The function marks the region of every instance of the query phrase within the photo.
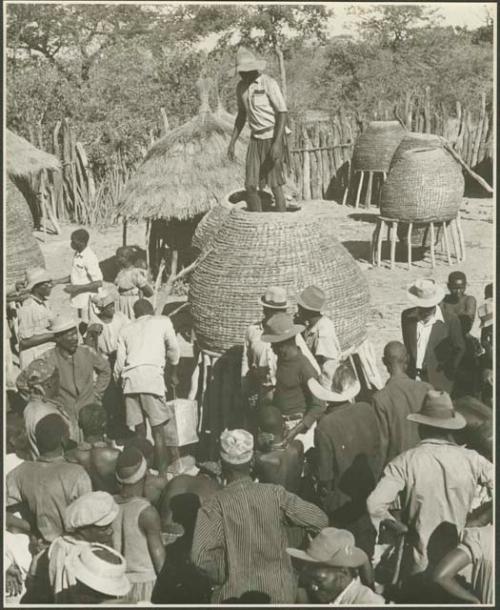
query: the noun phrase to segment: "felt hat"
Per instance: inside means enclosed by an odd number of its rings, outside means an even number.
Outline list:
[[[240,72],[249,72],[256,71],[261,72],[265,69],[266,62],[265,60],[259,59],[246,47],[240,46],[238,49],[236,56],[236,75]]]
[[[467,424],[466,419],[458,412],[454,408],[453,403],[449,394],[443,391],[429,390],[424,400],[423,406],[419,412],[407,415],[407,420],[418,423],[438,428],[453,430],[458,430],[464,428]]]
[[[494,321],[494,304],[492,299],[487,299],[478,309],[478,316],[480,319],[480,328],[486,328],[493,325]]]
[[[330,527],[321,530],[317,536],[311,540],[308,547],[305,551],[294,548],[287,548],[287,553],[292,557],[306,562],[337,567],[356,568],[361,566],[368,561],[368,557],[364,551],[355,546],[355,540],[353,535],[349,531]]]
[[[408,298],[417,306],[426,308],[435,306],[443,300],[445,294],[444,292],[444,288],[437,284],[434,279],[426,278],[421,278],[408,285],[407,290]]]
[[[309,389],[316,398],[328,402],[347,402],[352,400],[360,393],[361,389],[360,382],[356,378],[356,382],[342,392],[337,392],[332,389],[333,378],[339,363],[331,360],[327,360],[322,367],[322,372],[320,376],[319,381],[311,377],[307,383]]]
[[[43,283],[52,281],[51,277],[47,271],[41,267],[36,267],[26,271],[26,290],[30,291],[37,285]]]
[[[294,324],[292,316],[286,313],[279,312],[272,316],[267,322],[264,327],[264,332],[261,338],[262,341],[270,343],[278,343],[290,339],[303,331],[305,327],[302,325]]]
[[[84,494],[75,500],[66,508],[65,515],[65,522],[66,530],[70,532],[82,527],[93,525],[98,526],[106,526],[111,524],[118,514],[119,508],[112,496],[108,493],[103,491],[92,491]]]
[[[220,436],[220,451],[221,459],[230,464],[236,465],[248,463],[253,457],[254,440],[252,435],[248,431],[241,429],[229,430],[225,429]]]
[[[263,307],[274,309],[286,309],[288,306],[288,302],[286,293],[285,289],[278,287],[273,286],[268,288],[262,297],[260,297],[259,302]]]
[[[326,295],[322,289],[316,286],[309,286],[303,290],[301,294],[297,297],[297,303],[303,308],[308,310],[317,312],[321,312],[326,303],[327,299]]]
[[[51,323],[50,331],[55,334],[64,332],[77,327],[77,323],[71,316],[59,314]]]
[[[119,553],[113,549],[104,545],[96,543],[86,545],[82,545],[74,555],[70,555],[68,561],[68,568],[76,579],[93,590],[112,597],[121,597],[127,595],[131,589],[131,585],[126,575],[126,563],[124,557]],[[104,553],[113,555],[120,561],[117,563],[111,563],[105,560],[102,556]]]

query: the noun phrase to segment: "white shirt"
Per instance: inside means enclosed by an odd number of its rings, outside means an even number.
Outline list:
[[[304,333],[304,339],[310,351],[315,357],[320,356],[328,360],[333,360],[338,361],[341,357],[341,349],[333,321],[328,317],[323,314],[312,327],[306,329]]]
[[[273,137],[276,120],[276,113],[287,111],[286,103],[279,86],[276,80],[265,74],[260,74],[245,90],[245,85],[242,80],[237,86],[237,99],[239,108],[244,107],[246,112],[249,126],[251,131],[252,137],[259,139],[269,139]]]
[[[165,395],[164,370],[167,361],[172,365],[177,365],[180,358],[180,350],[175,331],[170,319],[165,316],[158,316],[146,315],[139,318],[124,327],[118,336],[117,353],[114,374],[116,380],[122,377],[124,394],[145,393],[161,396]]]
[[[97,257],[88,246],[81,252],[75,252],[73,259],[71,273],[70,277],[72,285],[84,285],[89,283],[103,280],[103,276],[99,264]],[[88,308],[90,295],[96,293],[85,292],[71,297],[71,306],[78,309],[84,309]],[[103,292],[99,288],[98,293]]]
[[[426,351],[433,325],[438,321],[444,321],[440,306],[436,306],[434,314],[426,321],[419,320],[417,323],[417,343],[416,366],[417,369],[421,369],[422,367]]]
[[[118,338],[123,328],[130,323],[129,318],[121,312],[117,311],[110,322],[99,321],[103,328],[102,332],[98,337],[98,344],[97,342],[98,349],[101,353],[109,357],[111,353],[117,350]]]

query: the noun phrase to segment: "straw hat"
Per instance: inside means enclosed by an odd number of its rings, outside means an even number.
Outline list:
[[[432,279],[422,278],[417,280],[413,283],[408,285],[407,289],[408,299],[418,306],[426,308],[435,306],[441,302],[445,296],[443,288]]]
[[[330,527],[321,530],[317,536],[311,540],[306,551],[301,550],[294,548],[287,548],[287,553],[292,557],[306,562],[313,563],[335,567],[345,567],[356,568],[361,566],[368,561],[368,557],[364,551],[355,546],[355,540],[353,535],[349,531]]]
[[[492,326],[494,322],[494,305],[493,300],[487,299],[478,309],[478,316],[480,319],[480,328],[486,328]]]
[[[30,291],[32,290],[32,288],[39,284],[52,281],[52,279],[46,270],[41,267],[36,267],[26,271],[26,289]]]
[[[50,327],[50,331],[55,334],[64,332],[77,327],[76,321],[70,316],[61,314],[56,317],[52,322]]]
[[[328,402],[348,402],[354,399],[360,393],[361,389],[360,382],[356,378],[356,382],[342,392],[335,392],[332,388],[334,374],[338,367],[338,362],[329,360],[325,362],[322,368],[322,372],[319,381],[311,377],[307,383],[309,389],[316,398]]]
[[[321,312],[325,305],[327,300],[326,295],[324,291],[318,287],[314,286],[309,286],[299,295],[297,299],[297,303],[303,308],[312,311]]]
[[[263,296],[259,298],[259,303],[264,307],[274,309],[286,309],[288,306],[288,302],[286,293],[285,289],[278,287],[273,286],[268,288]]]
[[[261,341],[269,343],[278,343],[290,339],[303,331],[305,327],[302,325],[294,324],[293,319],[290,314],[284,313],[278,313],[272,316],[265,325],[264,329],[264,333],[261,337]]]
[[[236,57],[236,75],[240,72],[247,72],[256,71],[261,72],[265,69],[266,61],[264,60],[258,59],[250,50],[243,46],[238,49]]]
[[[131,585],[126,575],[126,563],[124,557],[119,553],[113,549],[101,544],[94,543],[87,545],[83,545],[80,551],[71,558],[68,566],[76,579],[93,590],[112,597],[121,597],[127,595],[131,589]],[[110,563],[98,555],[100,550],[104,555],[104,551],[118,558],[120,563]]]
[[[458,430],[464,428],[467,424],[466,419],[457,411],[454,408],[451,398],[448,393],[442,391],[430,390],[427,394],[420,412],[416,413],[412,413],[407,416],[407,420],[429,426],[451,430]]]

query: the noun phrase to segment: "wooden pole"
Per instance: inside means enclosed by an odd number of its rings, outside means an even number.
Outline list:
[[[489,193],[494,193],[493,188],[480,176],[469,167],[460,156],[460,155],[451,148],[446,141],[443,140],[443,146],[466,171]]]
[[[479,151],[486,114],[486,96],[485,92],[482,92],[481,97],[481,104],[480,115],[474,141],[471,162],[471,166],[474,167],[478,164]]]
[[[122,246],[126,246],[127,244],[127,219],[128,218],[124,217],[122,223]]]

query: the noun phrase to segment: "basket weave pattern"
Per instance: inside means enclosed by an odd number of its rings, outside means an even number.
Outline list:
[[[6,286],[13,289],[16,282],[24,279],[26,270],[31,267],[40,266],[45,268],[45,262],[40,247],[33,234],[33,221],[31,213],[25,198],[9,177],[8,179],[6,193],[6,213],[5,217],[6,229],[5,241],[6,251]]]
[[[196,227],[192,240],[192,245],[201,251],[208,247],[212,242],[222,224],[231,211],[231,208],[227,206],[217,206],[206,213]]]
[[[382,188],[380,210],[382,216],[415,222],[447,221],[456,217],[462,202],[464,190],[464,179],[460,167],[449,153],[440,144],[433,141],[426,143],[419,142],[419,146],[415,147],[416,140],[412,141],[403,141],[394,155],[387,179]]]
[[[361,133],[357,140],[353,151],[352,164],[354,170],[388,172],[393,155],[405,134],[405,130],[398,121],[372,121],[367,127],[365,131]]]
[[[290,311],[294,311],[297,293],[309,285],[316,284],[326,292],[328,300],[325,311],[334,321],[341,346],[345,350],[359,345],[366,336],[365,325],[368,313],[369,295],[367,282],[355,261],[344,247],[324,229],[317,216],[302,211],[291,213],[257,213],[233,208],[212,242],[212,250],[194,271],[190,284],[189,299],[196,336],[201,348],[222,353],[234,346],[242,344],[248,325],[262,318],[262,308],[258,300],[268,286],[274,285],[286,288],[290,303]]]

